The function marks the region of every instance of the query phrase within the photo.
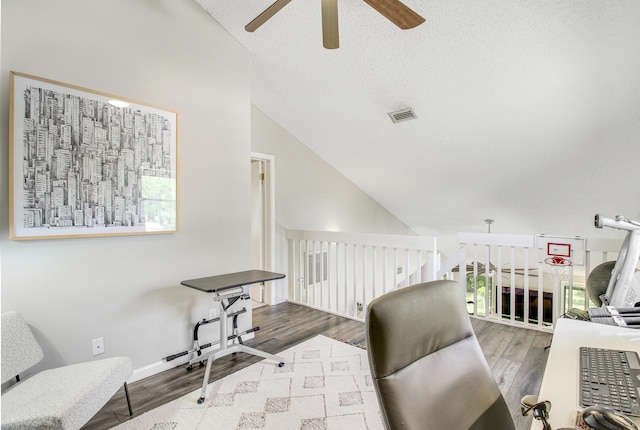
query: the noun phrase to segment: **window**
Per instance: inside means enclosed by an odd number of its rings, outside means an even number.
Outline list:
[[[575,308],[583,310],[587,310],[589,304],[587,294],[584,286],[578,286],[574,285],[572,289],[569,285],[563,285],[564,302],[564,306],[563,313],[565,313],[571,308]]]

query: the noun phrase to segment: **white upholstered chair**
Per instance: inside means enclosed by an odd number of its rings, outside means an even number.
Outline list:
[[[21,314],[14,311],[2,313],[2,346],[1,352],[2,384],[15,377],[18,382],[2,393],[1,402],[2,406],[1,421],[2,430],[21,429],[78,429],[96,414],[117,391],[123,384],[130,415],[132,415],[126,381],[132,374],[132,363],[128,357],[116,357],[76,364],[42,371],[21,381],[18,375],[43,360],[43,352]]]

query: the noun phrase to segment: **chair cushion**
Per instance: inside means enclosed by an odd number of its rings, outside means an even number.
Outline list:
[[[378,379],[379,392],[386,404],[385,417],[393,428],[417,429],[428,430],[481,428],[479,429],[513,429],[511,417],[497,385],[493,379],[481,350],[474,335],[422,358],[388,376]],[[506,426],[498,423],[506,418]]]
[[[132,363],[128,357],[114,357],[43,371],[15,385],[2,395],[2,414],[1,418],[3,430],[22,429],[78,429],[96,414],[117,391],[132,374]]]
[[[371,302],[368,308],[367,323],[367,337],[373,376],[377,378],[387,376],[432,353],[474,335],[473,329],[466,309],[464,292],[461,285],[456,282],[448,280],[439,280],[403,288],[381,296]]]
[[[438,280],[408,287],[388,293],[372,301],[369,305],[366,321],[368,353],[372,376],[386,426],[390,429],[423,430],[462,429],[485,430],[514,430],[511,415],[474,334],[465,303],[464,286],[454,281]]]
[[[36,364],[43,359],[43,352],[33,335],[22,315],[15,311],[2,312],[1,360],[2,364],[1,369],[2,379],[2,383],[7,381],[22,373]]]

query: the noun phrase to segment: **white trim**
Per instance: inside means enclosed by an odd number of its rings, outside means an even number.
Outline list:
[[[344,243],[372,246],[385,247],[403,249],[418,249],[428,251],[437,251],[437,246],[435,237],[382,234],[366,234],[323,231],[291,230],[287,229],[285,233],[287,239],[291,239],[311,241],[318,241]]]
[[[138,369],[134,369],[131,377],[127,381],[127,383],[132,383],[171,369],[187,364],[191,360],[198,357],[194,353],[190,353],[170,361],[161,360]],[[209,347],[201,349],[202,353],[201,357],[203,363],[206,363],[208,353],[211,352],[211,348],[217,346],[217,343]],[[241,336],[243,341],[252,339],[255,337],[255,333],[250,333]],[[183,369],[186,373],[187,369]],[[214,351],[218,349],[219,348],[215,348]]]
[[[269,271],[276,271],[275,263],[275,257],[276,253],[275,246],[275,157],[271,155],[255,152],[251,152],[251,160],[256,160],[265,162],[265,233],[264,257],[265,265],[263,269]],[[265,283],[265,289],[264,296],[266,304],[271,305],[276,304],[275,290],[272,286],[274,281]]]
[[[146,378],[170,369],[174,368],[187,363],[190,359],[190,355],[186,355],[176,359],[169,362],[164,361],[160,361],[150,364],[139,369],[135,369],[131,377],[127,381],[128,383],[132,383]]]
[[[484,233],[466,233],[462,232],[458,234],[458,244],[481,245],[496,245],[529,248],[533,248],[535,244],[535,235],[520,235],[506,234]]]

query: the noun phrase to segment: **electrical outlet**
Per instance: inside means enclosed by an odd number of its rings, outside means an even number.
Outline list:
[[[218,308],[213,308],[209,310],[209,319],[213,319],[218,317],[219,316],[219,312]]]
[[[105,338],[101,337],[92,340],[92,346],[93,356],[96,356],[104,353],[104,339]]]

